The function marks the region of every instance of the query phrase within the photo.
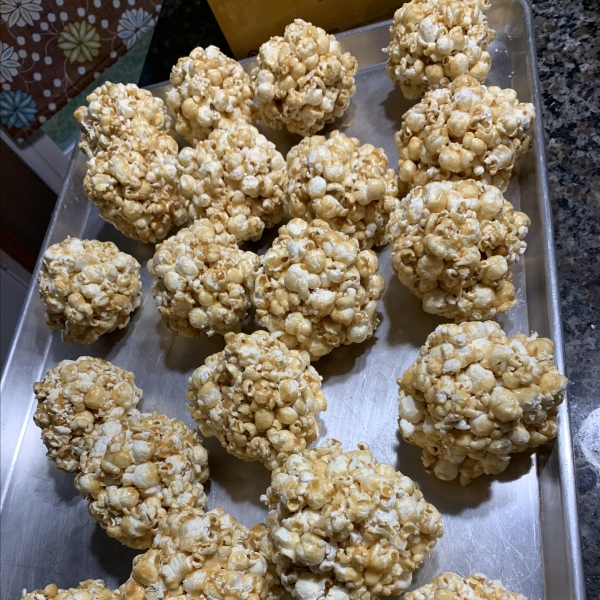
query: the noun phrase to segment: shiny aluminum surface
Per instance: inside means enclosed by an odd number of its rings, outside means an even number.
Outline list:
[[[507,471],[498,477],[481,477],[465,488],[426,475],[420,462],[420,449],[402,442],[397,432],[397,379],[417,356],[420,345],[442,319],[424,313],[419,300],[413,297],[392,272],[389,247],[378,252],[387,287],[379,308],[383,320],[373,338],[360,345],[339,348],[316,363],[329,404],[319,439],[338,438],[348,450],[364,439],[378,460],[388,462],[418,482],[425,497],[443,513],[445,534],[413,579],[413,587],[424,584],[441,571],[454,571],[463,576],[479,571],[534,600],[584,600],[567,404],[561,405],[559,437],[554,444],[535,453],[514,457]],[[142,409],[155,409],[193,424],[186,409],[187,376],[209,355],[223,348],[222,337],[190,339],[171,336],[161,323],[150,292],[151,279],[144,267],[154,248],[129,240],[99,218],[96,209],[83,196],[84,155],[75,152],[44,247],[70,236],[111,240],[142,263],[143,301],[126,331],[106,335],[91,346],[67,345],[43,323],[44,308],[32,284],[2,381],[2,498],[1,564],[2,598],[16,599],[22,588],[35,589],[52,582],[67,588],[89,578],[103,578],[110,588],[123,583],[130,573],[132,557],[137,553],[110,539],[91,517],[73,485],[73,476],[61,472],[45,456],[45,449],[31,417],[35,407],[31,384],[62,359],[88,354],[108,360],[135,373],[137,385],[144,390]],[[521,101],[534,102],[537,114],[532,152],[520,159],[506,196],[532,219],[527,252],[514,277],[520,303],[499,321],[508,334],[532,330],[556,340],[556,361],[563,373],[562,339],[539,93],[531,15],[526,0],[494,0],[487,16],[498,34],[492,47],[493,65],[488,84],[515,87]],[[393,136],[410,104],[385,74],[385,55],[379,51],[389,43],[388,22],[340,35],[343,47],[356,55],[361,67],[356,79],[357,91],[347,115],[334,126],[364,142],[384,147],[394,168],[398,165]],[[227,455],[214,439],[208,439],[210,466],[209,508],[221,506],[249,527],[267,516],[259,498],[271,481],[269,472],[258,463],[245,463]],[[285,153],[300,138],[263,128],[263,132]],[[166,85],[152,91],[164,95]],[[274,236],[266,234],[263,249]]]

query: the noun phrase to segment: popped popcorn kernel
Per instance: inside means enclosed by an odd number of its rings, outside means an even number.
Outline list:
[[[63,342],[93,343],[102,335],[127,326],[132,312],[139,307],[141,299],[140,265],[134,257],[120,251],[114,243],[68,237],[64,241],[51,246],[45,251],[42,261],[42,267],[38,276],[39,295],[46,305],[45,322],[54,329],[61,331]]]
[[[188,337],[196,337],[204,333],[210,336],[214,334],[240,330],[250,304],[248,281],[258,266],[259,258],[251,252],[241,251],[236,244],[234,236],[226,232],[222,223],[201,219],[196,221],[188,228],[183,229],[157,246],[155,255],[148,261],[147,270],[154,279],[152,291],[158,311],[165,325],[173,334]]]
[[[197,433],[182,423],[158,413],[141,413],[136,407],[143,393],[135,386],[133,374],[100,359],[81,357],[75,361],[65,360],[49,371],[43,381],[33,384],[38,404],[33,420],[42,430],[42,438],[48,449],[47,455],[63,470],[76,473],[75,486],[88,503],[89,512],[111,536],[132,548],[142,549],[150,547],[159,523],[170,515],[188,508],[203,508],[207,502],[203,486],[208,477],[208,454]]]
[[[155,243],[165,238],[171,229],[186,222],[188,201],[179,194],[177,163],[178,145],[170,135],[145,125],[131,129],[130,134],[123,138],[113,137],[107,148],[99,152],[87,162],[87,172],[84,179],[84,193],[98,207],[99,215],[127,237],[147,243]]]
[[[484,81],[491,67],[491,55],[486,51],[495,38],[495,31],[489,27],[485,12],[490,7],[489,0],[411,0],[396,11],[393,24],[390,28],[391,42],[386,50],[389,55],[386,71],[392,80],[401,86],[404,96],[408,99],[420,98],[427,90],[444,87],[461,75],[469,75],[480,82]]]
[[[110,590],[106,588],[103,580],[87,580],[83,582],[76,588],[71,588],[66,590],[60,589],[54,584],[49,584],[45,588],[36,590],[29,592],[23,588],[21,600],[119,600],[119,590]]]
[[[309,223],[301,219],[293,219],[279,229],[279,234],[266,254],[260,257],[261,265],[250,281],[252,303],[256,308],[256,317],[259,323],[290,348],[307,351],[314,361],[338,346],[361,342],[372,336],[380,320],[375,311],[384,289],[384,278],[378,274],[378,258],[372,250],[360,250],[358,241],[332,229],[326,221],[316,220]]]
[[[289,184],[284,199],[286,209],[292,216],[301,218],[309,222],[314,219],[326,221],[332,228],[358,240],[361,250],[370,248],[374,245],[384,245],[388,242],[385,228],[390,214],[398,205],[398,190],[395,172],[388,168],[388,159],[383,149],[367,144],[361,145],[357,138],[350,138],[338,131],[333,131],[328,138],[316,135],[304,139],[288,153],[287,159],[289,175]]]
[[[519,103],[515,90],[483,85],[470,75],[460,75],[449,86],[427,92],[422,100],[404,114],[401,129],[394,135],[399,157],[399,189],[401,197],[415,187],[433,181],[474,179],[496,186],[502,191],[507,189],[516,160],[529,149],[531,140],[530,133],[535,115],[534,105],[527,103]]]
[[[438,575],[428,584],[406,594],[403,600],[529,600],[523,594],[508,591],[499,580],[489,580],[485,575],[477,573],[469,576],[465,579],[451,572],[446,572]]]
[[[170,515],[161,521],[151,549],[144,554],[135,556],[131,578],[121,587],[121,600],[140,600],[144,598],[218,598],[226,600],[277,600],[282,592],[273,566],[268,559],[271,544],[264,524],[259,524],[249,530],[221,509],[217,508],[206,513],[199,509],[189,509]]]
[[[391,215],[387,230],[392,247],[392,265],[401,282],[416,296],[422,300],[424,311],[458,321],[473,320],[487,320],[498,314],[504,313],[517,304],[510,268],[519,261],[527,246],[524,240],[530,225],[530,219],[526,214],[516,211],[497,188],[474,180],[433,182],[414,188],[400,201],[398,209]]]
[[[358,68],[356,59],[348,52],[342,53],[340,45],[333,35],[329,35],[322,29],[300,19],[295,19],[285,30],[283,37],[275,36],[260,46],[256,65],[251,74],[251,83],[255,99],[257,100],[261,119],[269,126],[279,130],[285,126],[290,132],[305,136],[314,134],[345,112],[356,90],[354,78]]]
[[[129,409],[135,408],[141,399],[143,393],[135,384],[133,374],[104,360],[87,356],[83,356],[75,360],[63,360],[47,372],[43,380],[35,383],[33,387],[38,404],[33,417],[34,422],[41,430],[42,439],[48,450],[47,455],[61,470],[74,473],[79,472],[81,455],[97,437],[98,427],[108,420],[121,418]]]
[[[413,572],[427,556],[443,533],[441,514],[430,504],[426,502],[416,484],[391,466],[375,460],[365,442],[358,443],[358,450],[344,452],[339,441],[329,440],[321,446],[290,456],[283,465],[273,471],[271,485],[262,499],[270,509],[267,523],[275,546],[273,560],[284,588],[299,600],[369,600],[381,596],[398,595],[409,587]]]
[[[327,401],[321,389],[321,377],[311,365],[308,352],[292,350],[267,332],[260,330],[250,335],[227,333],[225,350],[207,358],[204,365],[195,370],[188,380],[189,410],[204,436],[215,436],[229,453],[245,461],[260,461],[271,471],[294,453],[302,451],[317,438],[320,425],[315,416],[327,408]]]
[[[189,214],[191,221],[206,218],[223,224],[227,231],[236,237],[237,244],[249,240],[257,240],[262,236],[263,230],[279,223],[284,218],[283,197],[288,178],[285,160],[274,144],[266,139],[254,126],[242,121],[233,123],[226,129],[215,130],[194,148],[189,147],[182,149],[179,155],[179,191],[189,204]]]
[[[88,508],[90,515],[113,537],[130,547],[140,549],[149,548],[161,522],[170,515],[188,508],[203,508],[208,501],[202,485],[208,478],[208,455],[197,433],[181,422],[158,413],[142,413],[132,408],[124,417],[107,420],[100,426],[100,434],[90,448],[82,454],[80,471],[75,480],[75,487],[89,503]]]
[[[79,106],[73,115],[83,134],[78,144],[79,148],[90,158],[109,147],[113,136],[120,138],[126,137],[134,129],[143,124],[169,134],[173,134],[173,121],[167,114],[166,107],[162,99],[153,96],[149,91],[141,89],[135,84],[116,84],[107,82],[96,88],[86,99],[89,106]]]
[[[195,145],[199,142],[206,139],[213,130],[227,126],[236,121],[251,122],[255,110],[252,100],[249,77],[238,62],[226,56],[216,46],[210,46],[205,49],[200,47],[193,49],[188,56],[180,58],[172,70],[170,76],[172,87],[167,94],[167,103],[176,118],[175,128],[190,144]]]
[[[558,372],[553,360],[554,344],[551,340],[521,333],[512,338],[507,337],[498,324],[492,321],[440,325],[429,335],[416,360],[397,382],[399,387],[399,427],[404,440],[423,449],[422,458],[425,470],[443,480],[452,480],[458,477],[461,485],[468,485],[471,480],[484,474],[499,474],[507,468],[512,454],[536,447],[554,438],[557,433],[558,407],[564,398],[568,380]]]

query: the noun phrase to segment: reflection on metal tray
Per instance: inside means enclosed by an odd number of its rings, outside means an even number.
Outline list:
[[[360,345],[338,348],[317,363],[329,404],[320,438],[337,437],[349,450],[362,440],[369,443],[376,459],[392,464],[418,482],[426,498],[444,514],[445,535],[415,575],[413,586],[424,584],[440,571],[454,571],[464,576],[475,571],[503,580],[507,587],[537,600],[584,600],[567,404],[561,406],[559,435],[553,447],[515,457],[501,477],[481,477],[465,489],[424,474],[419,449],[402,443],[397,434],[397,379],[417,356],[420,345],[441,320],[423,312],[419,301],[402,286],[391,270],[389,247],[378,252],[387,288],[379,308],[383,319],[373,338]],[[31,417],[35,405],[30,385],[60,360],[86,354],[104,358],[136,373],[136,383],[144,390],[143,409],[156,409],[191,424],[184,397],[187,376],[209,355],[223,348],[222,337],[190,339],[171,336],[161,323],[150,292],[150,276],[143,267],[144,302],[125,331],[107,335],[91,346],[66,345],[43,324],[44,309],[32,285],[2,383],[2,586],[7,598],[17,598],[22,588],[35,589],[53,581],[66,588],[88,578],[102,578],[114,588],[128,577],[134,552],[108,537],[87,513],[86,505],[73,486],[73,477],[58,470],[49,460]],[[488,19],[499,34],[492,47],[493,66],[488,83],[515,88],[521,101],[535,102],[538,117],[534,133],[534,150],[520,160],[507,193],[508,199],[530,215],[532,222],[525,258],[516,274],[519,304],[500,321],[507,333],[534,330],[557,341],[556,360],[562,370],[562,345],[553,244],[531,14],[525,0],[499,0],[492,3]],[[383,48],[388,44],[388,22],[340,35],[343,46],[358,57],[357,91],[347,115],[334,125],[364,142],[384,147],[394,167],[397,160],[393,137],[409,104],[386,75]],[[226,454],[214,439],[209,439],[211,477],[208,508],[221,507],[248,526],[265,519],[266,511],[259,498],[270,482],[269,472],[258,463],[244,463]],[[145,265],[154,249],[128,239],[101,220],[82,192],[85,156],[75,152],[45,244],[57,243],[68,235],[112,241]],[[284,153],[300,138],[264,129]],[[167,86],[158,86],[153,92],[163,95]]]

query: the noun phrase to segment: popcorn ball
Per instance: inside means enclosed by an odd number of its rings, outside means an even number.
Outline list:
[[[404,114],[401,130],[394,135],[399,157],[399,188],[401,196],[417,185],[424,185],[430,181],[474,179],[496,186],[503,191],[507,189],[515,161],[530,148],[530,132],[535,114],[533,104],[519,103],[515,90],[482,85],[470,75],[461,75],[454,80],[450,86],[427,92],[422,100]]]
[[[62,470],[74,473],[80,470],[80,458],[83,452],[90,449],[90,445],[99,436],[98,429],[105,421],[119,419],[130,409],[135,407],[141,399],[142,391],[134,384],[134,374],[101,359],[84,356],[74,360],[64,360],[47,372],[43,380],[35,383],[33,387],[38,404],[33,417],[35,423],[42,431],[42,439],[48,450],[47,455]]]
[[[392,80],[401,86],[404,96],[408,99],[420,98],[428,89],[437,89],[445,86],[461,75],[470,75],[479,82],[484,81],[491,67],[491,56],[486,50],[495,38],[495,31],[489,28],[485,12],[490,6],[488,0],[412,0],[399,8],[394,15],[394,22],[390,29],[391,41],[387,50],[389,54],[387,73]]]
[[[143,120],[133,123],[129,134],[123,138],[113,137],[106,148],[97,152],[87,163],[87,171],[84,181],[84,193],[98,208],[100,216],[113,225],[126,236],[144,242],[154,243],[166,237],[170,229],[186,222],[188,201],[180,195],[178,188],[178,144],[169,134],[150,125]]]
[[[205,332],[209,337],[214,334],[240,330],[250,304],[248,280],[258,266],[259,259],[254,253],[241,251],[236,245],[234,236],[226,232],[223,224],[205,219],[200,219],[157,246],[155,255],[147,264],[148,271],[153,278],[152,293],[164,324],[175,335],[180,334],[186,337],[196,337]]]
[[[483,574],[473,574],[465,579],[451,572],[445,572],[437,576],[428,584],[406,594],[403,600],[530,600],[521,594],[508,591],[499,580],[490,580]]]
[[[172,87],[167,94],[167,103],[176,118],[176,129],[192,146],[206,139],[214,129],[225,127],[236,121],[251,122],[255,109],[253,104],[249,78],[240,63],[224,55],[216,46],[210,46],[205,49],[198,47],[191,51],[190,55],[179,59],[171,72],[170,79]]]
[[[377,462],[364,442],[359,443],[357,451],[343,452],[340,441],[329,440],[323,446],[290,456],[283,466],[273,471],[271,485],[262,499],[269,507],[268,525],[275,545],[274,561],[283,586],[298,600],[368,600],[401,593],[410,585],[413,571],[418,567],[443,534],[442,516],[434,507],[426,502],[415,483],[389,465]]]
[[[521,333],[510,339],[494,321],[439,325],[428,337],[417,359],[399,380],[399,427],[404,440],[423,448],[422,459],[426,471],[444,480],[459,478],[461,485],[467,485],[471,480],[484,474],[499,474],[507,468],[512,454],[536,447],[555,437],[557,433],[558,405],[563,401],[568,380],[558,372],[553,360],[554,344],[551,340]]]
[[[102,335],[127,326],[132,312],[140,305],[141,294],[140,265],[134,257],[120,251],[114,243],[95,240],[82,240],[70,237],[62,242],[50,246],[44,253],[41,270],[38,276],[39,295],[46,305],[45,322],[54,329],[62,331],[62,338],[64,342],[93,343]]]
[[[340,45],[333,35],[329,35],[322,29],[300,19],[296,19],[286,27],[283,37],[275,36],[260,46],[257,58],[257,67],[253,68],[251,84],[260,112],[260,118],[269,126],[280,130],[284,125],[291,132],[307,136],[315,133],[342,115],[346,110],[356,90],[354,77],[358,68],[356,59],[348,52],[342,53]]]
[[[121,138],[131,135],[132,131],[140,125],[146,125],[161,131],[172,133],[173,127],[172,119],[168,117],[165,105],[162,99],[155,97],[148,91],[141,89],[134,84],[116,84],[108,82],[96,88],[86,99],[89,106],[81,106],[75,111],[74,116],[83,134],[78,146],[90,159],[100,151],[107,149],[111,143],[111,138],[115,136]]]
[[[261,259],[261,266],[251,281],[252,301],[256,308],[256,317],[259,323],[292,349],[305,350],[314,361],[341,344],[359,343],[372,336],[380,320],[375,311],[384,289],[384,278],[377,273],[378,259],[372,250],[360,250],[358,241],[332,229],[324,220],[314,220],[310,224],[300,219],[293,219],[279,229],[279,236]]]
[[[208,455],[197,433],[183,423],[157,413],[141,413],[133,408],[125,417],[107,420],[100,425],[100,434],[90,449],[81,456],[81,467],[75,481],[76,488],[89,502],[88,511],[110,535],[131,548],[141,549],[150,547],[160,522],[172,514],[187,508],[202,508],[208,502],[202,485],[208,477]]]
[[[321,389],[321,377],[310,364],[310,356],[305,352],[290,349],[266,331],[257,331],[251,335],[230,333],[226,335],[226,345],[224,350],[207,358],[204,365],[195,370],[188,380],[188,391],[186,395],[190,402],[189,410],[204,436],[216,436],[225,449],[238,458],[248,461],[260,460],[271,471],[288,458],[290,454],[302,451],[317,438],[320,424],[316,419],[316,414],[327,409],[327,401]]]
[[[387,243],[385,227],[391,212],[396,208],[398,191],[395,172],[388,168],[388,160],[383,148],[376,148],[370,144],[360,145],[358,138],[350,138],[338,131],[333,131],[328,140],[323,136],[314,136],[304,139],[288,153],[287,160],[290,180],[288,190],[284,198],[286,209],[293,217],[298,217],[310,222],[316,218],[325,221],[334,229],[356,239],[361,249]]]
[[[28,592],[23,588],[21,600],[119,600],[119,590],[112,591],[106,588],[103,580],[88,580],[83,582],[76,588],[71,588],[66,590],[60,589],[54,584],[49,584],[45,588]]]
[[[206,513],[198,509],[189,509],[167,517],[161,524],[151,550],[134,558],[132,576],[121,588],[121,600],[140,600],[148,598],[173,598],[241,600],[276,600],[281,594],[273,567],[267,560],[264,549],[265,544],[270,545],[265,526],[261,524],[249,530],[222,510],[218,508]]]
[[[388,233],[392,247],[392,265],[401,282],[423,301],[423,308],[426,312],[457,320],[486,320],[505,312],[517,304],[510,268],[519,260],[526,248],[524,240],[531,221],[526,214],[514,210],[498,188],[471,180],[434,182],[414,188],[400,203],[399,209],[393,213],[388,224]]]
[[[186,147],[179,153],[180,175],[179,187],[181,195],[189,202],[189,216],[193,220],[207,217],[224,225],[228,232],[235,236],[238,244],[248,239],[259,240],[265,227],[272,227],[283,219],[283,196],[287,178],[287,170],[285,161],[272,142],[268,141],[253,125],[240,121],[233,124],[226,129],[214,130],[205,141],[201,142],[194,148]]]

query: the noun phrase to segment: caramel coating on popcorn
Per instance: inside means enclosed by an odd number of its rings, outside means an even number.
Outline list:
[[[392,265],[401,282],[422,300],[424,311],[458,321],[471,320],[487,320],[510,309],[517,304],[510,268],[519,260],[526,248],[524,240],[531,221],[526,214],[516,211],[497,188],[472,180],[451,182],[434,182],[414,188],[400,203],[399,209],[393,213],[388,224],[388,233],[392,247]]]
[[[238,243],[248,240],[259,240],[265,227],[272,227],[283,219],[283,195],[287,180],[287,170],[285,160],[273,143],[269,141],[252,125],[241,121],[232,124],[228,128],[213,131],[205,141],[201,142],[194,148],[183,148],[179,155],[180,174],[179,187],[180,193],[189,203],[189,216],[193,220],[207,217],[224,225],[228,232],[235,236]]]
[[[412,0],[399,8],[394,15],[394,22],[390,29],[391,41],[387,50],[389,54],[387,73],[392,80],[401,86],[404,96],[408,99],[417,99],[429,89],[444,87],[459,76],[467,74],[480,82],[484,81],[491,67],[491,56],[486,50],[495,38],[495,31],[489,28],[485,12],[490,6],[488,0]]]
[[[292,349],[306,350],[314,361],[341,344],[360,343],[372,335],[380,320],[375,312],[384,288],[384,278],[377,273],[378,259],[372,250],[360,250],[358,241],[332,229],[326,221],[316,220],[308,223],[300,219],[293,219],[279,229],[279,236],[261,259],[261,266],[251,281],[252,301],[256,308],[256,317],[259,323]]]
[[[266,557],[265,546],[271,546],[265,526],[260,524],[249,530],[222,510],[218,508],[206,513],[198,509],[189,509],[169,516],[161,522],[151,550],[134,558],[132,576],[121,588],[121,600],[140,600],[148,598],[185,598],[196,599],[219,598],[225,600],[276,600],[282,594],[273,567]]]
[[[164,238],[172,227],[183,224],[187,219],[187,201],[178,194],[177,143],[171,136],[173,125],[162,100],[132,84],[124,85],[107,82],[87,97],[89,105],[79,107],[74,114],[83,134],[79,147],[89,157],[83,191],[98,208],[100,215],[128,237],[145,242],[154,242]]]
[[[370,144],[361,145],[357,138],[350,138],[338,131],[332,131],[328,140],[323,136],[314,136],[304,139],[288,153],[287,159],[290,181],[284,200],[287,211],[294,217],[298,217],[310,222],[316,218],[327,222],[332,228],[358,240],[360,250],[387,243],[385,227],[391,213],[397,206],[398,189],[395,172],[388,168],[388,160],[383,148],[376,148]]]
[[[530,148],[530,132],[535,114],[533,104],[519,102],[514,89],[504,89],[494,86],[486,87],[469,75],[461,75],[454,80],[450,86],[427,92],[422,100],[404,114],[401,130],[394,135],[399,157],[399,189],[401,195],[416,186],[425,184],[431,181],[474,179],[496,186],[503,191],[507,189],[515,161]]]
[[[283,37],[275,36],[260,46],[257,58],[257,67],[253,68],[251,85],[260,111],[260,118],[269,126],[280,130],[284,125],[291,132],[305,136],[314,134],[345,112],[356,90],[354,77],[358,67],[356,59],[348,52],[342,53],[340,45],[333,35],[329,35],[322,29],[300,19],[295,19],[285,30]]]
[[[33,387],[38,404],[33,417],[35,423],[42,431],[42,439],[48,450],[47,455],[62,470],[74,473],[79,472],[81,455],[98,436],[97,428],[107,420],[119,419],[129,410],[138,404],[142,396],[142,391],[134,385],[134,374],[101,359],[84,356],[74,360],[63,360],[47,372],[43,380],[35,383]]]
[[[406,594],[403,600],[530,600],[522,594],[508,591],[499,580],[489,580],[485,575],[476,573],[469,576],[465,579],[451,572],[446,572],[438,575],[428,584]]]
[[[134,375],[100,359],[82,357],[74,361],[64,360],[48,372],[44,380],[33,385],[38,405],[33,421],[42,429],[42,438],[48,449],[48,456],[63,470],[77,474],[74,485],[89,502],[89,512],[110,534],[132,548],[149,548],[158,524],[167,515],[188,508],[202,508],[207,502],[202,484],[208,477],[207,452],[196,433],[182,423],[157,413],[142,414],[135,408],[141,397],[141,391],[134,385]]]
[[[157,413],[141,413],[133,408],[124,417],[107,420],[100,425],[100,432],[93,444],[81,457],[81,468],[74,485],[89,502],[88,511],[112,537],[133,548],[141,549],[150,547],[160,522],[170,514],[189,508],[202,508],[208,502],[202,485],[208,477],[208,455],[197,433],[183,423]]]
[[[38,276],[39,295],[46,305],[45,322],[54,329],[62,331],[63,342],[94,343],[102,334],[127,327],[132,312],[140,305],[141,294],[140,265],[134,257],[120,251],[114,243],[95,240],[82,240],[70,237],[63,241],[50,246],[44,253],[41,270]]]
[[[164,324],[175,335],[180,334],[186,337],[196,337],[204,333],[210,336],[214,334],[240,330],[250,304],[248,280],[258,266],[259,259],[254,253],[241,251],[236,245],[234,236],[226,232],[222,223],[200,219],[157,246],[155,255],[147,264],[148,271],[153,278],[152,293]]]
[[[398,595],[411,584],[412,574],[443,534],[442,517],[434,507],[426,502],[415,483],[389,465],[377,462],[364,442],[358,443],[358,450],[343,452],[340,441],[330,440],[323,446],[290,456],[283,466],[273,471],[271,485],[262,499],[270,509],[268,524],[275,546],[274,559],[283,587],[299,600],[367,600],[381,596]]]
[[[284,462],[290,454],[302,451],[317,438],[320,425],[315,416],[327,408],[327,401],[321,389],[321,377],[311,365],[308,353],[292,350],[267,332],[261,330],[250,335],[229,333],[225,337],[227,343],[223,351],[207,358],[204,365],[195,370],[188,380],[188,391],[186,395],[190,402],[189,409],[204,436],[215,436],[227,451],[240,459],[248,461],[260,460],[270,471]]]
[[[110,590],[105,587],[104,580],[98,580],[88,580],[80,583],[77,588],[71,588],[66,590],[60,589],[54,584],[49,584],[44,588],[28,592],[23,588],[21,600],[119,600],[119,590]]]
[[[126,236],[144,242],[154,243],[166,237],[170,229],[186,222],[188,201],[180,195],[178,188],[178,144],[169,134],[150,125],[143,120],[132,124],[130,132],[122,138],[113,137],[106,148],[96,153],[87,163],[87,172],[83,182],[85,195],[98,207],[100,216],[113,225]]]
[[[83,134],[77,146],[91,159],[100,151],[108,148],[114,135],[119,138],[127,137],[141,122],[147,125],[170,134],[173,130],[173,121],[167,114],[166,107],[162,99],[153,96],[149,91],[141,89],[136,84],[116,84],[107,82],[97,88],[86,98],[89,106],[81,106],[75,111],[74,116]]]
[[[440,325],[428,338],[415,362],[399,380],[399,420],[400,432],[405,440],[422,448],[422,458],[426,471],[444,480],[459,478],[461,485],[467,485],[471,480],[484,474],[499,474],[507,468],[512,454],[536,447],[555,437],[557,433],[557,408],[564,398],[568,380],[558,372],[553,360],[554,344],[551,340],[521,333],[509,339],[496,322],[488,321]]]
[[[179,59],[171,72],[170,79],[172,87],[167,94],[167,103],[176,118],[176,129],[189,143],[194,145],[207,138],[214,129],[226,127],[233,122],[240,121],[251,122],[255,109],[253,104],[249,77],[238,62],[226,56],[216,46],[210,46],[205,49],[198,47],[191,51],[190,55]]]

